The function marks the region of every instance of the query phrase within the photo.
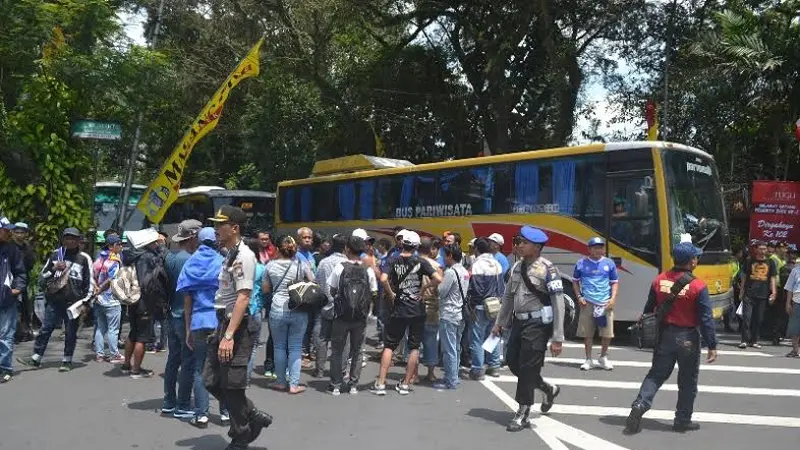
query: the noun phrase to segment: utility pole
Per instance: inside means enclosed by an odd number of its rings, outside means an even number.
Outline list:
[[[671,4],[671,10],[669,13],[666,30],[667,35],[665,45],[664,80],[664,92],[663,117],[661,131],[661,140],[667,140],[667,135],[666,131],[669,123],[669,69],[671,50],[674,32],[673,28],[674,16],[677,5],[677,0],[673,0]]]
[[[119,215],[117,219],[117,226],[123,229],[130,216],[127,211],[133,180],[135,169],[139,154],[139,143],[144,115],[144,111],[140,110],[137,117],[137,126],[135,130],[126,175],[123,186],[123,192],[119,209]],[[151,39],[150,49],[155,49],[159,35],[164,5],[164,0],[160,0],[157,12],[156,20]]]

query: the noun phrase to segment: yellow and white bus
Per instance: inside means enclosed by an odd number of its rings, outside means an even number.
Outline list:
[[[575,262],[587,253],[586,241],[592,236],[606,237],[608,255],[616,262],[621,278],[615,316],[619,322],[634,322],[643,308],[652,278],[672,265],[670,249],[689,233],[694,243],[705,250],[695,274],[707,283],[717,319],[733,300],[730,265],[732,258],[721,189],[713,157],[698,149],[668,142],[648,141],[588,145],[532,151],[418,165],[402,161],[359,155],[317,162],[310,178],[278,183],[276,225],[278,232],[295,232],[301,225],[329,233],[361,227],[376,237],[390,237],[394,226],[416,230],[423,236],[440,236],[446,231],[461,233],[464,246],[473,237],[499,233],[505,237],[504,253],[510,253],[512,242],[522,225],[529,224],[545,230],[550,238],[544,252],[560,269],[569,288]]]

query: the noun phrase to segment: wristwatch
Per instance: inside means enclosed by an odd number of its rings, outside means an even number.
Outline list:
[[[226,332],[224,335],[224,339],[228,341],[232,341],[233,339],[233,333],[229,332]]]

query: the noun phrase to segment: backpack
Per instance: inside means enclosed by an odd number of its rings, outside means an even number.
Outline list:
[[[339,288],[334,302],[335,318],[347,321],[354,321],[363,320],[367,318],[371,301],[371,292],[368,273],[367,271],[372,270],[363,264],[347,263],[342,263],[343,270],[339,280]]]
[[[111,282],[110,289],[114,298],[120,301],[121,304],[129,306],[136,304],[140,300],[141,294],[141,290],[139,284],[135,267],[133,265],[121,267],[116,276]]]

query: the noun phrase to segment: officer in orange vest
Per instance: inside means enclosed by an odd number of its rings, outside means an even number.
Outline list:
[[[680,243],[673,248],[674,267],[656,277],[652,284],[649,296],[644,311],[645,315],[661,308],[660,338],[654,350],[651,369],[644,380],[626,423],[625,433],[634,434],[640,432],[642,416],[650,409],[654,398],[663,383],[669,378],[677,362],[679,370],[677,382],[679,391],[676,413],[672,429],[679,433],[698,429],[700,425],[691,421],[694,401],[697,393],[701,350],[700,334],[708,346],[707,363],[713,363],[717,358],[715,329],[708,289],[704,282],[694,277],[691,273],[696,267],[703,251],[689,243]]]

